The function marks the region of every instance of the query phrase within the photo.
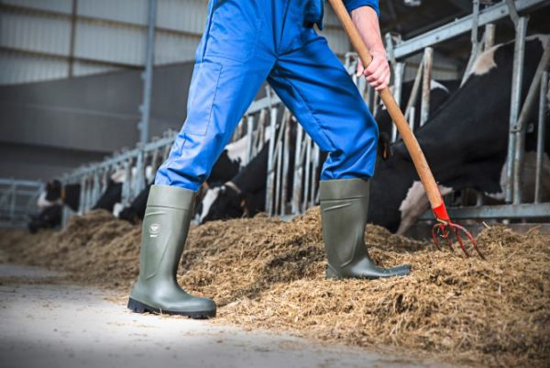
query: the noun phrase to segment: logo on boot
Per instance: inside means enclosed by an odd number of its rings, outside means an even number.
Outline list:
[[[160,224],[154,223],[149,226],[149,233],[151,238],[157,237],[160,231]]]

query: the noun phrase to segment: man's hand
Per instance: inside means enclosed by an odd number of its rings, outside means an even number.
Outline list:
[[[389,85],[391,75],[391,71],[387,60],[385,50],[382,42],[377,13],[371,7],[363,6],[352,11],[352,19],[373,58],[366,70],[359,59],[356,76],[365,75],[367,82],[379,92]]]
[[[367,82],[374,88],[378,91],[381,91],[389,85],[391,75],[391,71],[389,65],[387,61],[385,52],[377,52],[372,54],[373,58],[366,71],[360,59],[358,62],[356,76],[365,75]]]

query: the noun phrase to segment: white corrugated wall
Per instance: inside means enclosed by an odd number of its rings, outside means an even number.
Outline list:
[[[118,70],[143,67],[145,56],[148,0],[0,0],[0,84],[14,84],[69,77],[71,72],[75,76]],[[155,61],[157,65],[192,60],[204,28],[207,0],[158,0],[156,43],[155,48]],[[348,40],[331,10],[327,9],[324,34],[333,50],[342,57],[350,48]],[[71,33],[74,38],[74,47],[71,55]],[[77,16],[73,19],[72,14],[75,4]]]

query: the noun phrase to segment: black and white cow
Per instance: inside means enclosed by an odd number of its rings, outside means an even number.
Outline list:
[[[216,220],[243,217],[244,215],[253,216],[257,213],[265,210],[265,195],[267,175],[267,168],[269,149],[268,145],[264,145],[262,149],[250,162],[244,169],[233,178],[222,185],[209,188],[206,193],[199,207],[197,215],[199,223]]]
[[[481,54],[477,60],[467,81],[430,119],[427,124],[417,130],[416,136],[425,154],[436,179],[441,185],[443,194],[467,188],[490,194],[497,195],[503,191],[501,176],[506,160],[508,142],[511,84],[513,62],[514,42],[498,45]],[[408,153],[403,143],[399,141],[392,147],[393,155],[387,160],[378,160],[377,170],[371,186],[371,203],[369,209],[369,221],[399,233],[404,233],[429,207],[425,193]],[[550,36],[530,36],[526,43],[522,90],[525,97],[544,49],[549,47]],[[526,148],[534,146],[528,142],[533,137],[528,134]]]
[[[210,186],[228,181],[236,175],[243,167],[246,159],[247,145],[247,138],[245,137],[227,145],[214,165],[212,169],[209,177],[205,182]]]
[[[58,180],[54,180],[47,183],[44,191],[40,196],[36,205],[41,209],[55,205],[66,205],[74,211],[78,211],[80,203],[80,192],[81,184],[72,184],[64,185]]]
[[[53,228],[61,224],[63,205],[68,206],[72,211],[77,212],[80,206],[80,194],[81,184],[70,184],[64,185],[58,180],[54,180],[47,183],[44,192],[38,197],[37,205],[41,210],[40,214],[35,217],[31,217],[28,227],[29,231],[33,233],[43,228]],[[112,179],[109,179],[108,187],[94,206],[93,209],[103,209],[112,211],[116,202],[120,200],[122,184],[117,182]]]
[[[53,204],[55,205],[48,206],[42,209],[42,210],[39,214],[35,216],[31,216],[30,221],[28,225],[29,232],[33,234],[35,233],[40,229],[52,229],[58,227],[60,224],[61,226],[63,205],[57,204]]]
[[[432,116],[449,98],[460,86],[460,80],[433,80],[432,78],[430,85],[430,95],[429,116]],[[375,119],[379,127],[380,134],[391,138],[393,123],[391,117],[382,102],[378,108],[375,117]],[[404,112],[412,91],[414,81],[410,81],[402,83],[401,101],[400,106]],[[421,90],[419,90],[417,99],[414,105],[415,111],[414,120],[416,129],[420,126],[421,102]]]
[[[146,188],[141,191],[136,198],[135,197],[129,206],[125,207],[119,212],[117,217],[122,220],[124,220],[134,224],[139,220],[143,220],[145,214],[147,201],[150,192],[151,184],[148,184]]]
[[[121,201],[122,193],[123,181],[116,181],[111,178],[109,178],[106,189],[91,210],[103,209],[113,213],[114,208],[117,203]]]
[[[242,168],[246,158],[247,140],[245,137],[227,145],[213,167],[210,175],[206,182],[205,188],[216,186],[231,180]],[[139,193],[129,206],[123,208],[118,214],[117,218],[134,223],[143,219],[145,213],[147,200],[151,184],[148,184],[144,190]],[[202,198],[202,196],[198,198],[198,203]]]

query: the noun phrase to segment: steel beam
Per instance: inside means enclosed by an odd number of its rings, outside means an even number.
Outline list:
[[[541,203],[542,191],[541,186],[543,161],[543,157],[545,149],[545,128],[547,104],[548,80],[549,76],[548,72],[544,72],[542,76],[539,99],[538,124],[537,146],[536,157],[535,191],[534,198],[535,203]]]
[[[550,203],[543,203],[539,204],[502,205],[496,205],[476,207],[448,208],[448,212],[450,217],[455,220],[460,219],[512,219],[535,218],[546,218],[550,217]],[[433,220],[434,218],[432,212],[428,211],[420,218],[423,220]]]
[[[140,106],[141,120],[138,125],[138,129],[140,132],[140,141],[144,146],[148,140],[151,103],[153,76],[154,61],[155,39],[156,13],[157,13],[157,0],[149,0],[148,29],[147,36],[146,55],[145,70],[142,76],[144,81],[143,94],[143,104]]]
[[[433,57],[433,48],[428,47],[424,50],[423,65],[422,94],[421,103],[420,126],[423,126],[427,121],[429,117],[430,98],[431,86],[432,73]]]
[[[506,175],[505,198],[507,203],[512,203],[514,192],[514,185],[513,178],[514,166],[521,163],[515,162],[515,151],[517,124],[520,108],[523,76],[525,47],[526,40],[528,17],[520,17],[517,22],[516,27],[516,33],[514,49],[512,84],[511,100],[509,122],[509,134],[506,169]]]
[[[394,47],[394,56],[398,59],[404,58],[420,51],[429,46],[432,46],[460,35],[471,32],[474,22],[474,15],[468,15],[453,22],[437,28],[418,36],[402,42]],[[479,11],[478,26],[483,26],[507,17],[511,14],[505,1]],[[539,7],[550,5],[547,0],[520,0],[515,3],[518,13],[533,11]]]

